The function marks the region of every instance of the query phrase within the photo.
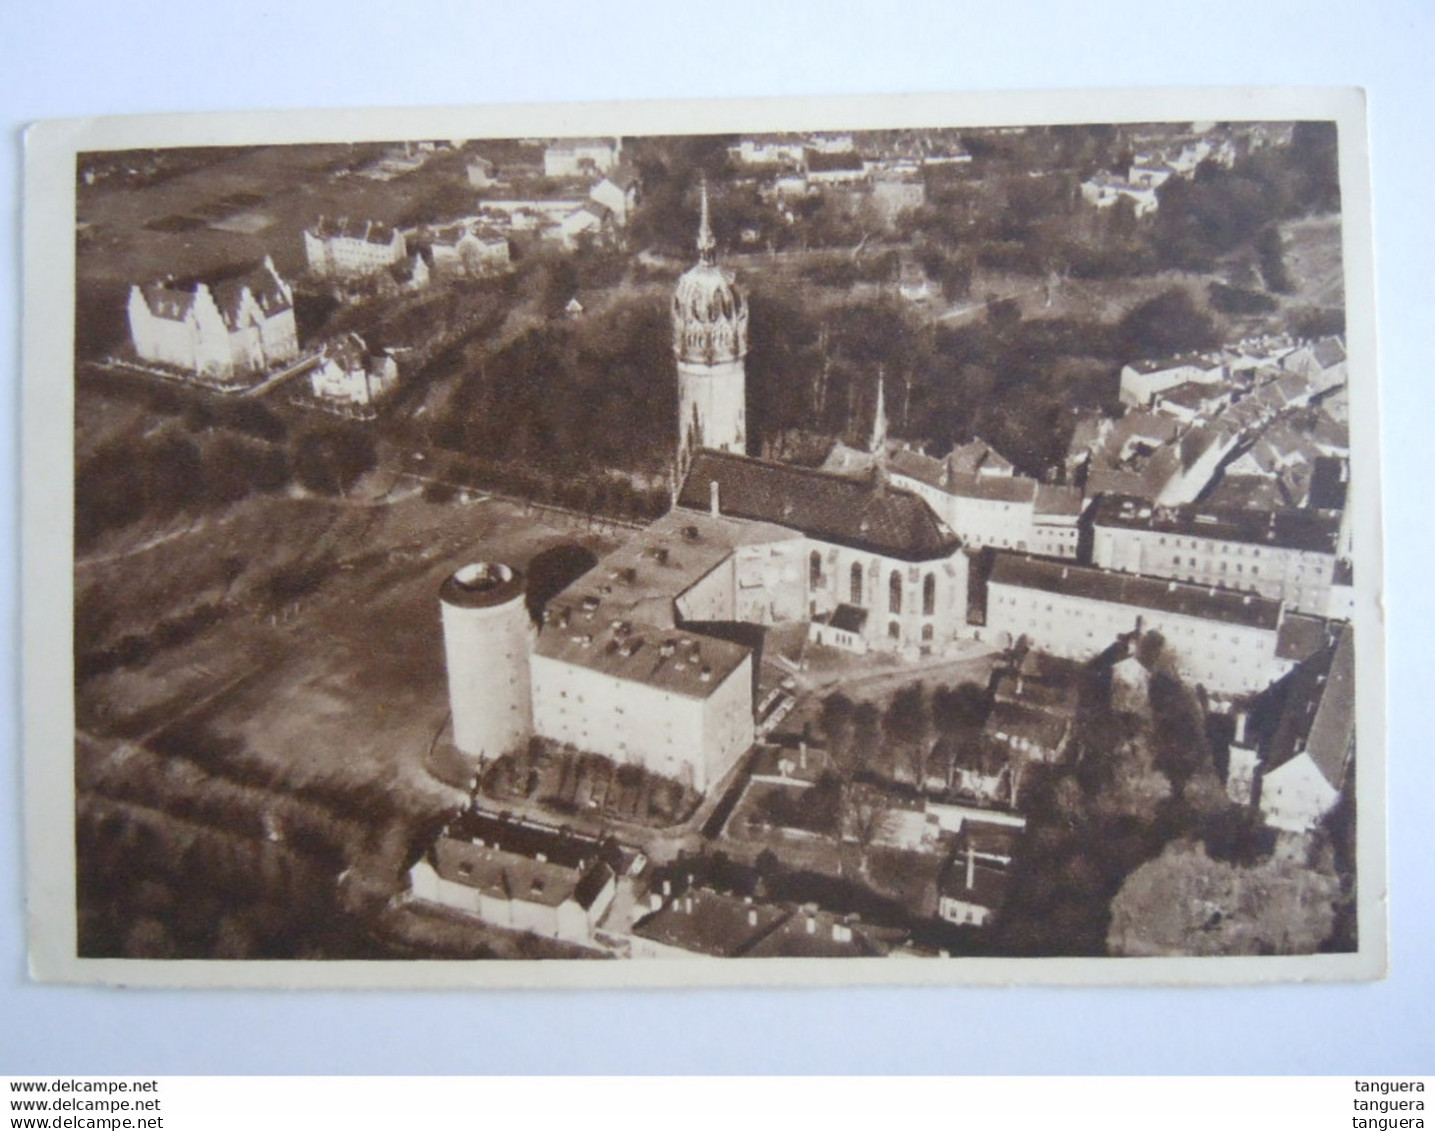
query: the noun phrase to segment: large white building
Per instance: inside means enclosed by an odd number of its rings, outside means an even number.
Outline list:
[[[345,218],[334,221],[321,217],[315,225],[304,232],[304,245],[310,271],[319,278],[343,281],[375,276],[404,261],[408,253],[403,233],[387,225],[369,220],[352,220]]]
[[[1182,677],[1217,693],[1241,693],[1261,690],[1293,666],[1281,653],[1282,610],[1279,602],[1259,595],[1129,575],[1012,554],[998,554],[988,581],[985,635],[995,642],[1011,643],[1023,637],[1034,646],[1063,657],[1084,660],[1098,655],[1123,635],[1154,630],[1160,634]]]
[[[1203,504],[1172,508],[1154,507],[1145,500],[1107,496],[1099,501],[1093,511],[1092,564],[1105,569],[1180,580],[1195,584],[1251,592],[1284,602],[1288,609],[1324,616],[1330,613],[1332,587],[1335,583],[1341,522],[1339,514],[1312,510],[1259,511],[1218,508]]]
[[[496,820],[471,811],[446,827],[410,872],[411,892],[416,898],[448,906],[504,928],[581,945],[591,942],[616,893],[616,877],[599,844],[579,837],[567,837]]]
[[[1120,376],[1119,398],[1123,404],[1134,406],[1150,406],[1157,394],[1187,383],[1215,384],[1224,381],[1229,373],[1223,360],[1215,355],[1188,354],[1172,358],[1135,361],[1123,366]]]
[[[969,565],[960,540],[919,497],[874,478],[869,480],[726,453],[703,451],[697,454],[678,499],[679,508],[709,511],[782,528],[802,535],[803,567],[795,584],[780,593],[781,607],[804,606],[809,619],[825,622],[845,607],[839,621],[860,626],[854,631],[872,648],[902,652],[939,651],[954,642],[965,625]]]
[[[920,495],[959,537],[972,546],[1019,550],[1053,557],[1076,558],[1079,536],[1078,524],[1083,508],[1082,494],[1077,488],[1042,484],[1031,478],[1011,474],[1009,464],[1005,473],[955,470],[955,453],[942,460],[911,451],[900,450],[892,454],[888,465],[892,484]]]
[[[323,346],[310,376],[311,391],[318,401],[339,407],[360,410],[369,409],[392,393],[398,384],[398,366],[393,356],[387,353],[371,353],[360,334],[350,332]]]
[[[519,571],[500,563],[477,562],[461,568],[442,584],[440,598],[454,743],[464,753],[477,759],[493,759],[516,749],[532,735],[530,659],[534,629],[526,606],[524,577]]]
[[[566,138],[557,140],[547,146],[544,152],[544,177],[560,178],[607,173],[618,160],[620,149],[617,139],[599,138]]]
[[[634,763],[704,792],[717,783],[754,742],[752,651],[738,644],[678,630],[657,630],[652,626],[609,618],[600,600],[585,599],[572,606],[561,600],[549,605],[550,617],[540,633],[532,660],[534,727],[538,734],[623,763]]]
[[[510,265],[510,248],[508,239],[503,233],[476,219],[467,219],[424,231],[421,238],[433,264],[434,272],[444,276],[464,276],[477,277],[506,270]]]
[[[700,448],[737,453],[746,451],[745,357],[747,352],[748,309],[745,295],[729,273],[716,264],[714,240],[709,215],[706,183],[701,194],[701,217],[698,238],[699,262],[679,279],[672,299],[673,347],[677,365],[679,400],[678,466],[680,479],[685,473]]]
[[[270,368],[298,357],[299,347],[291,287],[279,275],[267,255],[262,265],[240,276],[182,285],[169,281],[131,288],[128,303],[128,319],[133,347],[140,360],[178,369],[205,382],[225,385],[267,372]]]

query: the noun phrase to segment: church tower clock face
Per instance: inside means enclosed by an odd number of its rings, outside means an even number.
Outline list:
[[[677,363],[679,402],[677,465],[679,480],[686,474],[695,452],[702,448],[745,454],[745,358],[747,351],[748,310],[746,297],[731,273],[717,265],[706,181],[701,188],[701,215],[697,240],[698,262],[678,280],[672,302],[673,346]]]

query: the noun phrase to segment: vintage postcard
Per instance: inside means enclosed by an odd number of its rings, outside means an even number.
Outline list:
[[[27,137],[24,424],[25,737],[31,963],[36,978],[145,985],[560,986],[964,982],[1221,982],[1377,978],[1385,972],[1382,566],[1370,210],[1363,97],[1357,91],[1199,90],[188,116],[40,123]]]

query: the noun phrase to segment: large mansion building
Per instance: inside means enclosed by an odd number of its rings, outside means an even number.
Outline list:
[[[248,375],[263,374],[274,366],[294,359],[299,353],[292,289],[279,275],[268,256],[260,266],[240,276],[183,285],[170,281],[132,286],[128,302],[128,319],[133,347],[140,360],[172,368],[213,384],[229,384]]]

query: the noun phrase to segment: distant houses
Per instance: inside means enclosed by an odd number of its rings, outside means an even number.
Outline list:
[[[395,390],[399,377],[397,363],[388,353],[372,354],[363,338],[356,333],[348,333],[321,348],[316,363],[309,376],[312,393],[317,402],[337,407],[364,410],[371,409]]]
[[[394,228],[371,220],[329,219],[321,217],[317,223],[305,231],[303,236],[306,256],[310,272],[319,278],[342,281],[376,276],[405,261],[407,249],[403,233]]]
[[[503,272],[511,265],[509,239],[500,231],[481,220],[470,218],[420,230],[415,240],[425,252],[434,274],[444,278],[463,277],[479,277]]]
[[[545,148],[543,158],[543,174],[554,179],[607,173],[618,160],[621,145],[617,139],[603,138],[565,138],[556,140]]]

